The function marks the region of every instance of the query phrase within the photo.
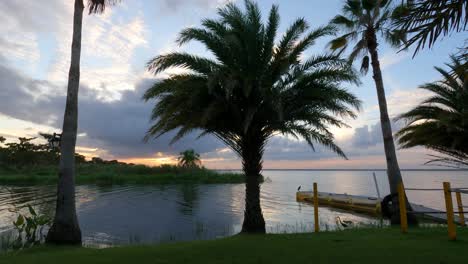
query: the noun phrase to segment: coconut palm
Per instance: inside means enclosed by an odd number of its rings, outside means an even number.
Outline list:
[[[429,149],[434,150],[444,155],[442,156],[431,156],[434,158],[428,163],[434,163],[458,167],[468,167],[468,69],[466,61],[468,58],[462,59],[452,56],[450,64],[447,64],[449,71],[436,67],[434,68],[443,76],[443,80],[432,83],[425,84],[419,87],[434,94],[412,110],[411,110],[397,117],[407,121],[407,125],[397,133],[402,148],[409,148],[417,146],[423,146]]]
[[[414,53],[415,54],[426,46],[431,48],[441,36],[446,36],[452,32],[458,32],[465,31],[468,23],[468,1],[464,0],[405,0],[400,6],[396,8],[393,15],[395,19],[395,25],[405,31],[412,34],[411,38],[405,43],[405,47],[416,45]],[[467,54],[466,47],[462,51]]]
[[[268,140],[277,133],[303,139],[313,148],[318,143],[345,157],[343,151],[335,144],[333,135],[329,130],[329,125],[341,127],[346,125],[340,117],[355,117],[353,110],[359,108],[361,102],[340,85],[344,83],[357,83],[357,76],[348,63],[334,55],[317,55],[301,61],[302,55],[306,49],[313,45],[314,41],[333,32],[331,27],[323,27],[310,31],[307,22],[303,19],[296,20],[285,32],[278,43],[275,43],[280,19],[277,6],[272,7],[266,24],[262,23],[262,18],[258,5],[251,1],[245,1],[245,12],[231,2],[218,10],[219,19],[203,19],[201,28],[187,28],[180,33],[178,43],[183,44],[193,40],[200,42],[210,51],[213,57],[203,57],[191,54],[175,52],[155,57],[148,65],[149,70],[156,74],[172,67],[183,67],[188,73],[174,74],[155,83],[144,95],[145,100],[155,99],[157,103],[150,118],[155,122],[148,132],[147,137],[157,137],[172,130],[179,129],[172,142],[176,141],[191,132],[214,135],[228,146],[241,158],[243,170],[246,176],[246,190],[244,220],[241,231],[251,233],[265,233],[265,224],[260,204],[260,187],[263,153]]]
[[[193,150],[194,149],[190,149],[183,152],[179,153],[178,162],[179,162],[179,166],[189,168],[195,168],[200,166],[201,164],[200,155]]]
[[[377,92],[385,153],[387,164],[387,171],[391,194],[396,194],[398,190],[398,184],[403,183],[395,149],[395,144],[393,138],[391,124],[388,112],[383,80],[380,66],[378,50],[379,41],[378,36],[382,37],[383,40],[392,46],[397,47],[404,43],[405,39],[405,34],[401,31],[391,29],[391,20],[392,8],[391,1],[353,0],[347,0],[343,8],[343,14],[338,15],[331,20],[331,25],[337,26],[344,34],[334,39],[330,43],[331,50],[342,52],[346,50],[348,46],[353,45],[352,50],[349,55],[350,62],[354,62],[357,58],[362,58],[361,67],[361,72],[365,74],[369,68],[369,63],[372,65],[373,75]],[[394,206],[396,210],[397,204],[395,200]],[[399,219],[394,218],[395,222]]]
[[[55,215],[53,223],[47,234],[46,242],[57,244],[81,244],[81,231],[77,219],[75,203],[75,149],[77,133],[78,111],[78,94],[80,78],[81,37],[82,31],[83,12],[85,7],[83,0],[75,0],[74,4],[73,27],[73,32],[71,52],[71,60],[68,83],[66,104],[63,125],[61,143],[61,150],[59,170],[59,179],[57,187],[57,199]],[[102,13],[105,9],[106,5],[113,4],[117,0],[88,0],[89,14],[96,13]]]

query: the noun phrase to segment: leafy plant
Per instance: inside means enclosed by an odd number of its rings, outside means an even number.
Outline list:
[[[42,242],[45,237],[43,233],[44,228],[50,225],[51,220],[48,216],[44,215],[39,215],[34,209],[31,205],[28,205],[29,216],[24,214],[18,214],[17,220],[13,222],[14,227],[18,234],[14,244],[14,248],[21,248],[39,244]]]

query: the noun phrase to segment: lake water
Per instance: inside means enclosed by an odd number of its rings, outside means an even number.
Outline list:
[[[232,235],[240,231],[243,218],[244,200],[244,184],[217,184],[209,185],[123,186],[103,187],[91,185],[77,186],[77,210],[85,244],[92,246],[103,247],[113,245],[143,243],[153,243],[182,240],[209,239]],[[298,186],[302,186],[302,190],[310,190],[313,182],[317,182],[319,191],[362,195],[377,196],[372,172],[364,171],[264,171],[265,181],[261,188],[261,201],[268,232],[274,233],[293,232],[309,232],[313,230],[313,209],[311,205],[296,202],[295,195]],[[42,214],[53,214],[56,186],[12,187],[0,186],[0,232],[8,232],[12,227],[12,222],[16,214],[12,211],[17,208],[24,210],[26,205],[32,205]],[[442,181],[450,181],[453,187],[468,187],[468,171],[403,171],[405,187],[430,188],[442,188]],[[357,214],[352,214],[339,210],[322,207],[319,211],[321,229],[336,229],[336,215],[360,225],[379,224],[380,220]],[[440,209],[444,209],[443,192],[420,192],[410,191],[407,196],[413,202]],[[385,195],[389,193],[386,171],[376,171],[381,194]],[[464,195],[464,203],[468,205],[468,195]]]

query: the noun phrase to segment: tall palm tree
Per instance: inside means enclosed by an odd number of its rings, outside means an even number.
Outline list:
[[[417,146],[423,146],[427,148],[443,154],[443,156],[432,156],[434,159],[429,162],[448,166],[461,167],[468,167],[468,75],[467,58],[462,59],[452,56],[450,64],[447,64],[449,71],[436,67],[434,68],[443,76],[443,80],[432,83],[427,83],[419,87],[435,94],[413,109],[397,117],[407,121],[407,125],[397,133],[402,148],[409,148]]]
[[[180,166],[188,168],[195,168],[200,166],[201,164],[200,154],[196,153],[193,149],[190,149],[183,152],[179,153],[178,161]]]
[[[468,1],[464,0],[405,0],[400,6],[396,8],[393,15],[395,19],[395,25],[402,30],[412,34],[411,38],[404,44],[405,48],[416,44],[414,55],[426,46],[431,48],[441,36],[446,36],[452,32],[458,32],[465,31],[468,23]],[[465,46],[462,50],[463,54],[468,54]]]
[[[405,40],[405,33],[391,28],[392,3],[389,1],[347,0],[343,8],[343,14],[338,15],[331,20],[331,25],[337,26],[344,34],[334,39],[330,43],[330,48],[335,51],[343,52],[349,46],[354,44],[349,55],[350,62],[354,62],[358,57],[362,57],[361,67],[361,71],[364,75],[369,70],[369,61],[372,66],[374,80],[377,92],[380,114],[381,126],[383,138],[387,167],[388,178],[391,192],[394,196],[394,209],[397,209],[397,198],[394,194],[398,192],[398,185],[403,182],[395,150],[395,144],[393,138],[391,124],[388,112],[384,86],[379,60],[378,47],[379,43],[378,36],[380,36],[389,44],[394,47],[399,47]],[[394,217],[392,222],[397,223],[398,219]]]
[[[340,85],[344,83],[358,83],[358,78],[348,63],[334,55],[317,55],[304,61],[300,59],[303,52],[313,44],[315,40],[334,32],[331,27],[323,27],[310,31],[307,22],[303,19],[296,20],[286,31],[278,43],[275,43],[279,22],[278,6],[272,6],[266,25],[263,23],[261,13],[257,4],[247,0],[244,11],[231,2],[218,10],[219,19],[206,19],[202,21],[203,28],[187,28],[180,33],[178,43],[183,44],[193,40],[201,42],[212,54],[213,58],[201,57],[196,55],[175,52],[158,56],[149,62],[148,68],[156,74],[172,67],[181,67],[187,69],[189,73],[172,75],[157,82],[143,95],[146,100],[155,99],[157,103],[150,118],[155,122],[148,132],[147,137],[157,137],[171,130],[179,129],[172,143],[190,132],[199,132],[213,135],[225,143],[241,158],[246,180],[245,210],[242,232],[253,233],[265,233],[265,224],[260,204],[260,184],[264,148],[270,138],[277,134],[289,135],[298,138],[303,138],[313,148],[316,143],[327,147],[344,158],[344,152],[335,144],[333,135],[329,130],[329,126],[345,126],[340,117],[355,117],[354,109],[359,109],[360,101]]]
[[[85,7],[83,0],[75,0],[74,5],[73,28],[73,32],[71,52],[71,62],[69,72],[66,103],[61,140],[61,150],[59,170],[59,179],[57,187],[57,198],[55,215],[53,223],[47,235],[46,240],[47,243],[61,244],[81,244],[81,231],[78,222],[75,204],[75,149],[77,133],[78,113],[78,96],[80,77],[81,39],[82,31],[83,12]],[[89,14],[96,13],[102,13],[105,9],[106,5],[116,2],[116,0],[88,0]]]

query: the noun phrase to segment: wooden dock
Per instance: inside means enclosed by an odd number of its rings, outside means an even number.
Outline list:
[[[355,212],[367,214],[373,216],[381,216],[381,199],[374,197],[354,195],[332,193],[318,192],[319,205],[332,207]],[[439,223],[447,223],[447,217],[445,212],[418,204],[411,203],[411,207],[418,217]],[[300,202],[313,203],[313,192],[310,191],[296,192],[296,199]],[[459,217],[455,215],[455,223],[460,224]]]
[[[342,209],[370,215],[377,216],[381,215],[381,200],[377,198],[373,197],[361,196],[344,194],[328,193],[322,192],[318,192],[318,197],[319,205],[325,205],[330,207]],[[313,192],[306,192],[296,192],[296,200],[309,203],[313,203]]]

